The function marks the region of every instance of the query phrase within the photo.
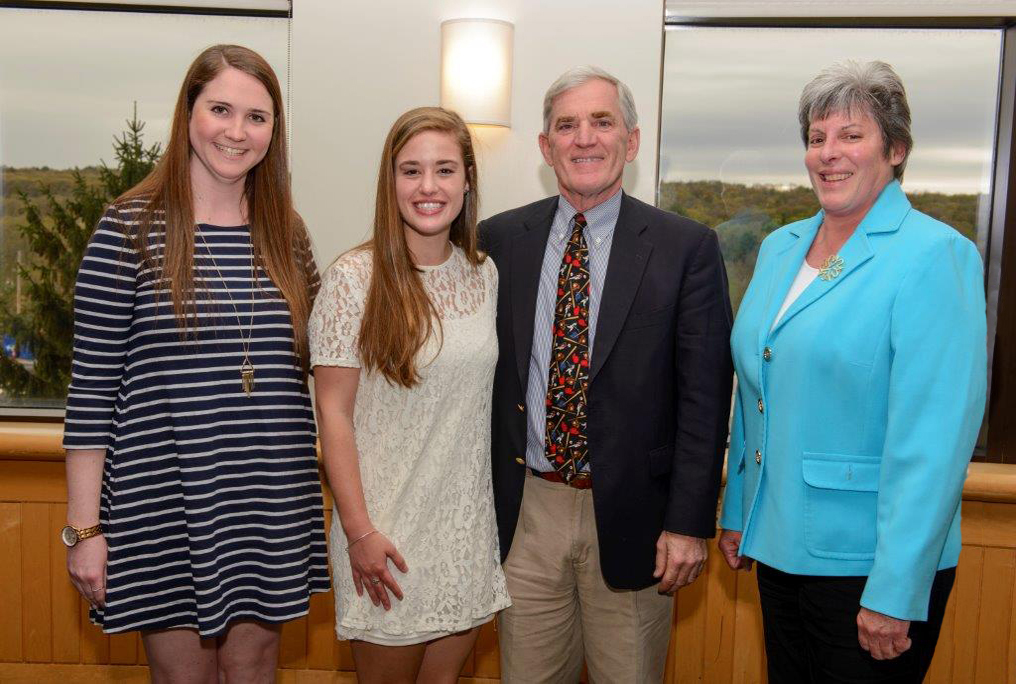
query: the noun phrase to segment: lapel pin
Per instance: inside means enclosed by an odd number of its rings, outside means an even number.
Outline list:
[[[838,277],[841,273],[845,264],[844,260],[836,254],[832,254],[827,257],[820,267],[818,277],[824,281],[831,281]]]

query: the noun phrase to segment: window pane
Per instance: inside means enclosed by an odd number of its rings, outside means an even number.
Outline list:
[[[189,64],[202,49],[215,43],[237,43],[254,49],[268,60],[280,78],[283,92],[287,92],[288,19],[92,11],[0,9],[0,193],[3,199],[0,218],[0,309],[24,313],[36,305],[28,278],[19,277],[16,266],[19,261],[37,273],[46,268],[47,259],[34,250],[18,226],[26,225],[26,204],[18,193],[22,190],[51,226],[51,210],[41,186],[46,186],[61,204],[72,198],[73,168],[81,169],[85,182],[96,187],[102,162],[116,168],[113,140],[124,132],[136,106],[138,119],[145,122],[143,144],[165,143],[178,89]],[[17,397],[17,379],[0,369],[0,409],[16,407],[62,408],[64,391],[52,388]],[[17,343],[16,326],[0,313],[2,352],[8,359],[15,357],[22,368],[43,375],[46,355]],[[69,347],[68,330],[53,345]]]
[[[750,278],[761,238],[786,223],[813,215],[818,209],[803,164],[804,150],[797,121],[797,105],[802,87],[824,67],[844,59],[885,61],[892,65],[904,82],[912,112],[914,146],[902,185],[915,207],[942,220],[977,242],[983,256],[987,240],[996,110],[1002,34],[999,30],[813,29],[669,27],[666,34],[660,165],[659,207],[688,215],[717,229],[724,251],[735,310]]]
[[[780,226],[812,215],[819,210],[803,164],[804,148],[797,119],[797,106],[802,87],[823,68],[841,60],[881,60],[891,64],[903,80],[911,109],[914,147],[907,164],[903,188],[916,208],[945,222],[976,242],[983,258],[988,239],[999,76],[1003,35],[1001,30],[749,28],[707,28],[670,26],[666,31],[658,206],[692,217],[716,229],[723,250],[735,312],[752,275],[761,239]],[[978,440],[975,458],[985,449],[986,424]]]

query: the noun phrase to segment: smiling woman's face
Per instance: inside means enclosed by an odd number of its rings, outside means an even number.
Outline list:
[[[889,158],[885,157],[883,136],[875,120],[867,112],[833,112],[823,119],[812,121],[809,129],[805,163],[813,187],[820,204],[827,216],[859,223],[870,209],[887,183],[893,179],[893,167],[902,161],[903,153],[901,149],[893,150]]]
[[[207,183],[233,184],[243,181],[247,173],[265,157],[271,141],[274,124],[274,109],[271,97],[266,88],[254,77],[235,68],[227,67],[205,85],[192,107],[189,126],[192,180],[200,185]]]
[[[466,170],[461,150],[453,133],[437,131],[424,131],[412,137],[399,152],[394,161],[395,187],[397,201],[405,229],[424,237],[428,237],[450,232],[451,225],[462,209],[465,191],[469,190],[466,178]]]

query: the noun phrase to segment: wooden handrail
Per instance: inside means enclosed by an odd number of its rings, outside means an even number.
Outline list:
[[[65,455],[61,445],[63,423],[42,423],[11,421],[0,422],[0,460],[41,461],[62,461]],[[1003,503],[1016,503],[1016,465],[985,463],[970,463],[963,493],[964,500]]]

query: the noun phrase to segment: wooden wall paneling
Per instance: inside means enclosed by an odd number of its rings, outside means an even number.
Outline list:
[[[347,671],[351,672],[355,670],[355,665],[352,654],[351,648],[348,641],[343,641],[338,642],[338,669],[342,671]]]
[[[342,669],[341,662],[340,646],[335,633],[334,595],[331,590],[324,593],[316,594],[311,597],[308,617],[307,652],[307,667],[314,669]],[[326,492],[326,504],[324,508],[324,526],[327,534],[330,530],[333,512]]]
[[[69,682],[75,684],[107,684],[112,681],[121,684],[146,684],[150,681],[147,668],[135,666],[85,665],[57,664],[36,664],[18,663],[16,664],[0,664],[0,682],[7,684],[65,684]]]
[[[334,601],[333,592],[329,592],[316,594],[311,597],[307,623],[307,642],[306,667],[312,669],[330,669],[338,666],[338,644],[335,632],[334,617]]]
[[[1009,674],[1010,682],[1016,681],[1016,587],[1014,587],[1010,603],[1009,616],[1009,628],[1008,653],[1007,661],[1010,669]]]
[[[130,665],[137,664],[138,642],[136,632],[126,632],[109,635],[109,659],[111,664],[124,665]]]
[[[358,684],[354,673],[345,671],[297,670],[278,670],[276,684]]]
[[[755,684],[766,681],[761,613],[759,607],[759,597],[754,566],[751,572],[736,572],[735,620],[734,629],[732,675],[731,680],[732,684]]]
[[[959,565],[953,592],[956,605],[954,631],[956,647],[953,656],[952,682],[974,682],[976,667],[976,645],[979,622],[983,556],[983,548],[964,545],[961,551]]]
[[[1011,617],[1009,613],[1016,569],[1016,552],[1008,549],[985,548],[983,558],[982,582],[980,589],[980,609],[977,634],[976,663],[976,683],[993,684],[1011,681],[1008,670],[1007,655]]]
[[[31,597],[31,606],[25,606],[22,617],[24,660],[30,662],[52,662],[52,611],[50,558],[49,505],[44,503],[23,503],[22,508],[22,529],[21,562],[23,575],[22,582],[23,597]]]
[[[473,677],[498,679],[500,676],[500,668],[496,619],[481,627],[473,655]]]
[[[710,551],[705,578],[707,582],[707,611],[705,623],[704,640],[703,683],[726,683],[731,681],[733,666],[733,659],[736,585],[737,579],[735,571],[730,570],[718,548],[714,544]]]
[[[61,663],[78,663],[80,658],[80,607],[79,594],[70,581],[66,562],[67,550],[59,537],[59,531],[66,523],[66,504],[62,503],[49,504],[49,528],[47,532],[50,549],[50,583],[52,599],[51,608],[53,661]]]
[[[701,681],[704,650],[704,636],[707,613],[707,586],[713,579],[707,575],[690,585],[683,587],[677,592],[673,612],[669,652],[672,657],[668,659],[673,668],[670,673],[678,672],[692,681]]]
[[[956,609],[956,597],[957,593],[954,586],[947,604],[939,637],[934,656],[926,678],[924,684],[952,684],[953,657],[956,647],[955,641],[957,637],[955,629]]]
[[[21,661],[23,656],[22,626],[23,604],[21,549],[22,537],[21,504],[4,502],[0,504],[0,560],[0,601],[4,614],[0,622],[0,661]]]
[[[964,545],[1016,549],[1016,505],[998,505],[977,501],[965,501],[962,505],[962,529]]]
[[[100,628],[93,624],[89,617],[89,604],[81,597],[79,603],[80,625],[80,654],[81,662],[85,664],[105,664],[110,662],[109,637],[102,632]]]
[[[290,621],[283,625],[281,634],[279,660],[280,666],[293,669],[304,669],[307,665],[307,640],[308,636],[307,623],[307,617],[305,616],[299,619]]]
[[[65,467],[64,462],[14,461],[0,460],[0,501],[15,501],[43,503],[66,502]]]

